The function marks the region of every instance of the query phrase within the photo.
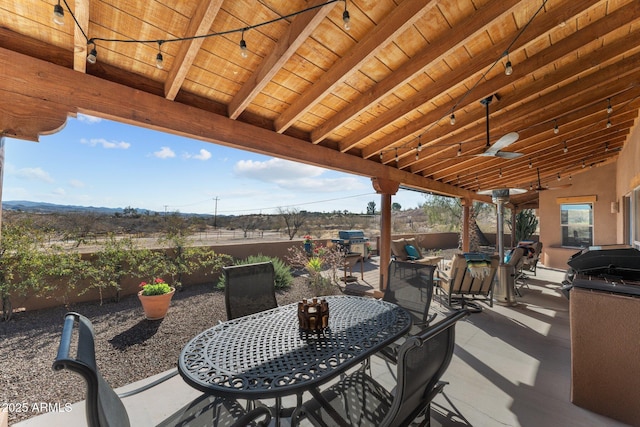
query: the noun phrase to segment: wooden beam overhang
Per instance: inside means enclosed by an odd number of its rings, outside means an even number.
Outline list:
[[[193,107],[168,100],[162,97],[111,82],[0,48],[0,61],[3,77],[0,81],[0,87],[3,111],[0,123],[2,135],[36,141],[39,134],[55,132],[64,125],[67,115],[83,113],[235,148],[278,157],[368,177],[377,177],[399,182],[405,185],[450,196],[471,198],[479,200],[488,199],[472,192],[378,163],[272,131]]]

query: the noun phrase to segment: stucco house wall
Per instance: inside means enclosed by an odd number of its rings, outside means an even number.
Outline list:
[[[580,249],[561,247],[560,206],[562,198],[595,196],[594,209],[594,245],[602,245],[628,243],[628,238],[624,234],[624,222],[623,197],[629,195],[632,190],[640,185],[640,123],[636,119],[636,124],[626,144],[615,162],[592,167],[588,165],[584,170],[572,175],[571,180],[565,175],[558,184],[571,184],[569,188],[544,191],[540,193],[539,215],[540,219],[540,238],[543,243],[542,263],[550,268],[567,269],[567,259]]]
[[[540,218],[540,239],[543,244],[542,264],[552,268],[567,269],[567,259],[581,249],[562,247],[560,220],[560,205],[563,199],[582,198],[594,197],[593,226],[594,245],[617,244],[617,214],[611,212],[611,202],[616,201],[616,162],[603,165],[585,168],[584,172],[572,176],[570,181],[568,177],[563,178],[559,184],[571,183],[571,187],[554,190],[541,191],[539,196],[540,204],[539,212]]]

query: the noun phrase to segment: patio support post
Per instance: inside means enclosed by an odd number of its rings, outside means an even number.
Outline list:
[[[461,198],[462,210],[462,231],[461,229],[462,237],[462,252],[470,252],[470,232],[469,225],[470,209],[472,205],[473,201],[469,198]]]
[[[387,179],[379,178],[372,178],[372,184],[376,192],[381,195],[381,227],[380,246],[378,250],[380,258],[380,276],[379,287],[380,291],[385,291],[387,284],[387,278],[388,270],[391,254],[390,246],[391,234],[391,196],[396,194],[399,187],[399,182],[392,181]]]

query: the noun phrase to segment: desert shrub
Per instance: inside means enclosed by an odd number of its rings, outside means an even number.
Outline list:
[[[293,281],[293,276],[288,266],[280,259],[276,257],[272,257],[265,255],[259,254],[257,255],[252,255],[246,258],[236,261],[233,265],[242,265],[266,262],[272,262],[274,269],[275,282],[274,286],[278,291],[290,287]],[[223,289],[225,286],[225,280],[224,275],[221,275],[217,287]]]

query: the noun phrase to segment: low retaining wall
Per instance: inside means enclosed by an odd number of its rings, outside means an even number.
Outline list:
[[[27,311],[83,302],[100,301],[99,289],[88,289],[83,295],[76,295],[89,286],[88,282],[76,284],[75,288],[64,292],[64,285],[59,286],[55,294],[40,296],[32,294],[24,296],[11,297],[14,310],[23,310]],[[263,242],[258,241],[222,244],[208,246],[217,253],[229,255],[236,259],[243,259],[251,255],[263,255],[279,258],[286,262],[286,258],[289,248],[302,245],[302,240]],[[416,237],[421,247],[427,249],[445,249],[458,247],[458,233],[434,233],[427,234],[393,235],[393,239],[404,237]],[[210,274],[205,271],[197,271],[192,274],[184,276],[181,284],[185,286],[209,283],[217,283],[220,273]],[[122,280],[120,296],[124,296],[138,294],[141,277],[127,277]],[[116,290],[108,289],[103,292],[102,297],[104,301],[113,300],[116,296]],[[379,247],[379,236],[369,236],[372,243]],[[81,256],[90,260],[92,254],[88,253]],[[331,241],[327,240],[319,240],[318,242],[325,245]],[[164,249],[168,252],[172,249]]]

